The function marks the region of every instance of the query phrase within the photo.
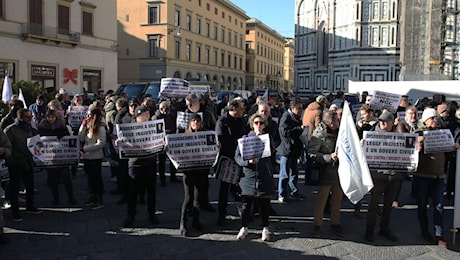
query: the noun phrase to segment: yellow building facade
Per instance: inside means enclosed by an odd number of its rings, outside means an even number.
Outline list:
[[[117,84],[117,45],[116,6],[111,1],[101,0],[26,0],[16,1],[0,0],[0,76],[4,78],[4,73],[7,72],[12,82],[22,80],[35,82],[50,92],[62,87],[71,92],[81,93],[84,88],[91,92],[95,92],[99,89],[115,89]]]
[[[278,90],[282,90],[284,85],[284,80],[283,76],[284,72],[284,55],[285,41],[284,37],[257,19],[251,17],[246,23],[246,55],[247,53],[246,61],[247,65],[246,80],[247,90],[270,88]]]
[[[214,86],[216,91],[230,89],[245,89],[245,37],[247,16],[244,11],[229,1],[223,0],[180,0],[146,1],[117,0],[118,8],[118,83],[142,81],[156,81],[166,77],[173,77],[210,82]]]

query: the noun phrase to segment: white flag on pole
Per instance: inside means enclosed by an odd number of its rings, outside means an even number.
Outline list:
[[[9,78],[8,74],[6,72],[4,82],[3,81],[2,98],[3,102],[7,103],[11,98],[13,94],[12,89]]]
[[[269,97],[269,90],[267,87],[266,91],[265,91],[263,96],[265,103],[268,103]]]
[[[358,202],[373,188],[373,184],[371,176],[360,142],[350,108],[348,102],[345,101],[343,112],[338,135],[338,140],[336,146],[337,154],[339,161],[339,165],[338,172],[341,186],[344,193],[352,203],[356,204]]]
[[[24,96],[23,95],[22,90],[23,89],[19,88],[19,92],[18,99],[22,101],[24,105],[25,110],[26,109],[28,108],[26,103],[25,100]]]

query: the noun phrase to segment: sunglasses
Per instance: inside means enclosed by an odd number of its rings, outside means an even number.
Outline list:
[[[264,125],[266,124],[262,121],[253,121],[253,124],[260,125]]]

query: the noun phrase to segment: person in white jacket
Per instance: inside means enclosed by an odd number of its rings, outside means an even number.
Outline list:
[[[83,144],[81,150],[84,163],[84,170],[88,177],[88,184],[91,195],[85,204],[95,210],[104,207],[102,199],[103,190],[102,171],[101,167],[104,156],[103,148],[106,142],[106,129],[101,111],[97,108],[90,108],[86,119],[84,119],[79,130],[79,139]]]

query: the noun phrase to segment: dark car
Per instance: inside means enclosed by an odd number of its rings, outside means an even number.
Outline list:
[[[128,96],[128,100],[130,100],[134,98],[144,97],[148,94],[150,94],[155,100],[156,104],[158,104],[159,98],[160,85],[160,81],[156,82],[147,82],[129,83],[121,84],[117,90],[116,89],[115,95],[116,95],[120,96],[123,92],[127,94]]]

